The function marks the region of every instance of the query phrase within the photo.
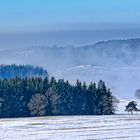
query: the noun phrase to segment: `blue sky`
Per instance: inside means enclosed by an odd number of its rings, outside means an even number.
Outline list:
[[[68,30],[87,30],[108,29],[119,29],[123,28],[130,29],[135,29],[140,28],[140,0],[0,0],[0,32],[18,32],[41,31],[45,31]]]

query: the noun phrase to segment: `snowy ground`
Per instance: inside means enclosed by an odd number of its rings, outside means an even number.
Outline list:
[[[121,100],[121,102],[119,106],[119,111],[116,113],[120,113],[124,115],[105,116],[80,116],[48,117],[28,118],[6,119],[1,119],[0,122],[0,140],[140,140],[140,115],[135,113],[135,115],[132,115],[124,114],[123,108],[124,104],[125,106],[129,100]]]

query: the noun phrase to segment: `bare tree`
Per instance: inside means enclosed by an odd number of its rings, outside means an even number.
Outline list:
[[[58,114],[59,110],[58,112],[58,105],[60,102],[60,96],[57,95],[53,88],[49,88],[45,95],[46,95],[48,103],[47,108],[47,110],[50,116],[51,115]]]
[[[42,116],[46,115],[46,111],[47,103],[48,105],[47,99],[45,95],[41,94],[38,93],[38,94],[33,95],[32,98],[31,97],[29,104],[28,102],[28,107],[30,111],[31,115],[36,116]]]

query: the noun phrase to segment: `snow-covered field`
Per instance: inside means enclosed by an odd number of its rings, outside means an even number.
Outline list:
[[[140,140],[140,115],[138,114],[132,115],[124,114],[123,108],[124,104],[125,106],[129,100],[125,100],[123,99],[119,105],[119,108],[117,113],[121,113],[123,115],[100,116],[65,116],[47,117],[29,118],[25,118],[5,119],[1,119],[0,122],[0,140]]]

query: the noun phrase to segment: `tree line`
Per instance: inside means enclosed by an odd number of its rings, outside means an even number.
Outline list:
[[[74,85],[70,84],[69,82],[62,79],[57,80],[53,77],[49,79],[48,78],[47,76],[43,78],[39,77],[26,78],[17,77],[8,79],[4,78],[5,79],[0,79],[0,117],[27,117],[32,116],[67,115],[110,115],[115,113],[115,98],[102,80],[100,80],[98,84],[94,83],[89,83],[91,84],[87,85],[86,82],[81,83],[78,79]]]
[[[1,79],[8,78],[13,78],[17,76],[18,77],[23,77],[21,78],[28,77],[39,77],[48,76],[48,72],[42,68],[37,66],[27,65],[17,65],[14,64],[10,65],[0,65],[0,77]]]

